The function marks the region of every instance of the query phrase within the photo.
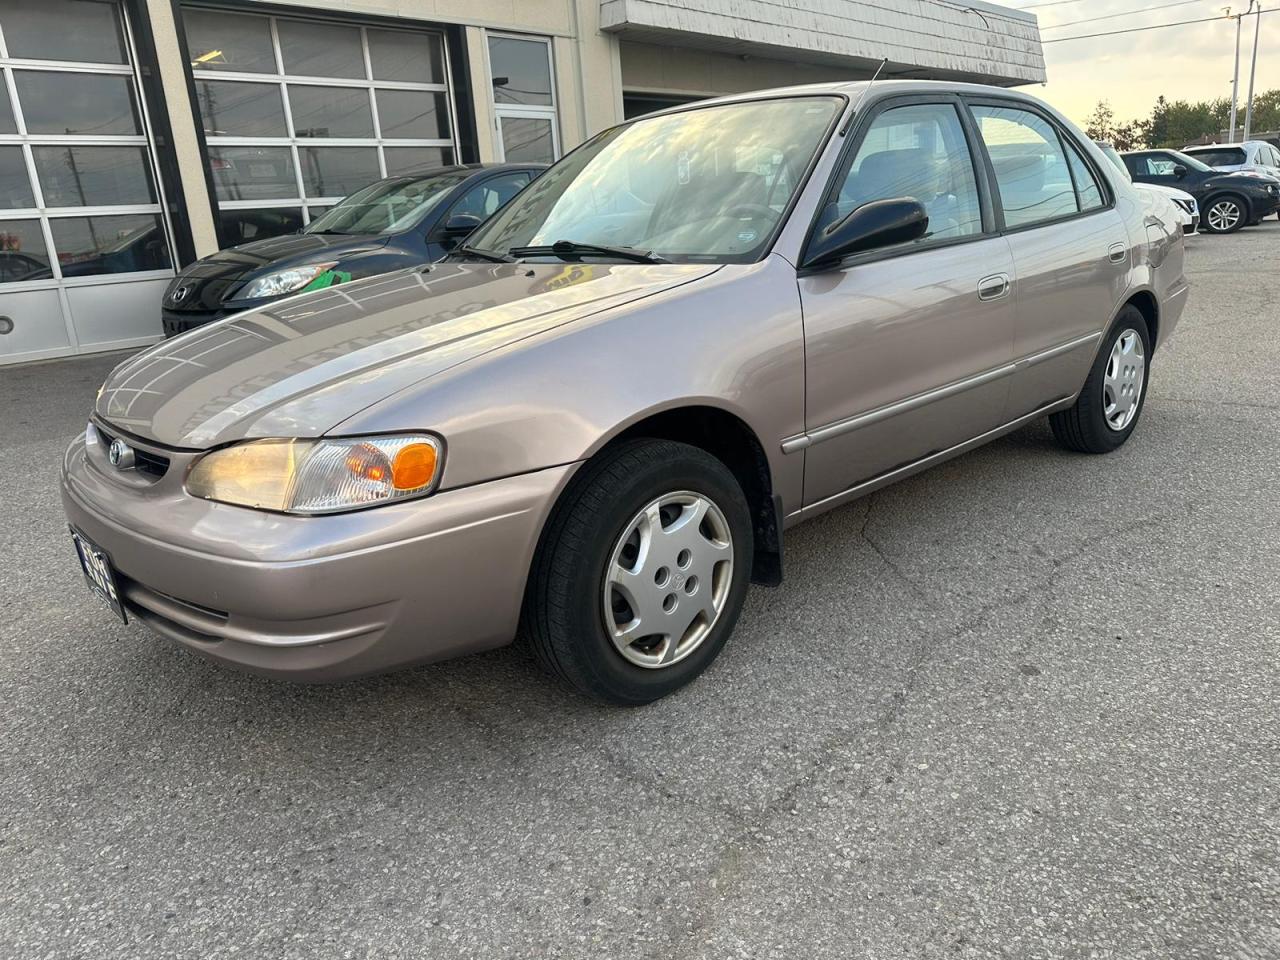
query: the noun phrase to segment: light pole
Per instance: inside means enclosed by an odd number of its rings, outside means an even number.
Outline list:
[[[1228,142],[1234,142],[1237,116],[1240,44],[1242,20],[1243,14],[1237,14],[1235,18],[1237,22],[1237,27],[1230,113]],[[1230,6],[1225,10],[1230,17]],[[1255,0],[1250,0],[1250,10]]]
[[[1260,25],[1263,10],[1259,4],[1255,17],[1255,34],[1246,110],[1243,135],[1242,140],[1247,141],[1251,132],[1254,83],[1256,71]]]

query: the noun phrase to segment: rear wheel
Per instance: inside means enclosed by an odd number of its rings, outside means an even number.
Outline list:
[[[1051,415],[1050,424],[1056,439],[1068,449],[1086,453],[1108,453],[1120,447],[1133,432],[1143,407],[1151,354],[1150,338],[1145,318],[1135,306],[1127,305],[1120,313],[1110,330],[1074,405],[1068,409]]]
[[[524,630],[544,667],[580,692],[608,703],[631,705],[651,702],[692,681],[715,659],[733,629],[746,594],[752,560],[753,541],[748,503],[734,475],[718,460],[697,447],[665,440],[636,440],[608,449],[584,467],[551,516],[534,565],[526,598]]]
[[[1243,198],[1233,194],[1224,194],[1210,198],[1204,208],[1203,221],[1205,230],[1212,233],[1231,233],[1240,229],[1246,224],[1248,217],[1248,208]]]

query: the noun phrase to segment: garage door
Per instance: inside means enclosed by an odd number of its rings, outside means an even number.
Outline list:
[[[196,105],[207,143],[211,174],[218,202],[219,240],[227,246],[296,230],[343,197],[387,175],[453,162],[456,154],[444,39],[439,32],[406,28],[387,29],[340,22],[307,20],[186,6],[182,17],[195,85]]]
[[[131,39],[125,14],[118,3],[98,0],[7,0],[0,4],[0,53],[5,95],[0,98],[0,363],[135,346],[160,334],[159,300],[172,271],[172,243],[165,217],[145,111],[136,80]]]

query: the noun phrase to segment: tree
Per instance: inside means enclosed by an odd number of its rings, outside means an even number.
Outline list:
[[[1115,114],[1108,101],[1104,100],[1099,100],[1093,112],[1086,122],[1085,132],[1092,139],[1096,141],[1113,141],[1115,132]]]
[[[1135,149],[1146,145],[1146,121],[1131,121],[1124,123],[1117,123],[1114,111],[1107,100],[1100,100],[1094,110],[1086,122],[1086,133],[1092,140],[1109,142],[1118,150],[1123,151]]]

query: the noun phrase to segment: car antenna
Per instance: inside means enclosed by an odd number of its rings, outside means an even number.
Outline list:
[[[860,108],[871,88],[887,64],[889,58],[885,57],[881,61],[873,75],[860,95],[850,115],[849,119],[841,129],[839,134],[842,136],[846,133],[849,126],[857,115]]]

